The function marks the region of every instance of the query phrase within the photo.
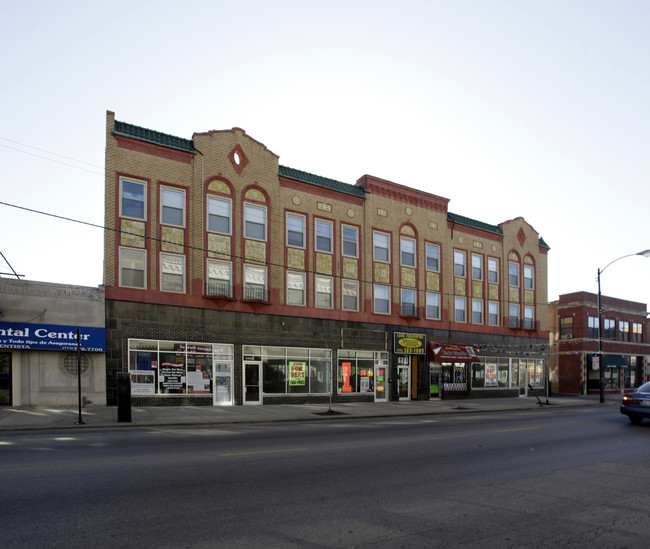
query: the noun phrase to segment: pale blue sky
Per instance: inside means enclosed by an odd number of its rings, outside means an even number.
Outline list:
[[[3,170],[1,202],[103,225],[103,174],[106,109],[116,112],[116,119],[190,139],[193,132],[240,127],[280,156],[280,164],[351,183],[366,173],[449,198],[450,211],[493,224],[522,215],[549,243],[549,300],[579,289],[596,292],[596,271],[618,257],[650,248],[647,212],[650,203],[649,174],[650,1],[613,0],[289,1],[65,1],[26,1],[6,4],[0,24],[1,77],[0,160]],[[102,283],[103,231],[0,205],[0,250],[16,271],[30,279],[92,286]],[[650,303],[650,260],[634,256],[609,267],[602,276],[603,294]],[[9,272],[0,257],[0,272]]]

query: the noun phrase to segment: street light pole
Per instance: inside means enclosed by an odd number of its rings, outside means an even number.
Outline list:
[[[603,330],[602,307],[601,280],[601,273],[608,267],[619,260],[636,255],[646,257],[650,257],[650,249],[648,249],[637,253],[629,254],[620,257],[610,262],[602,269],[599,268],[597,272],[598,294],[598,326],[599,348],[599,382],[600,402],[601,404],[605,402],[604,380],[604,367],[603,344]]]

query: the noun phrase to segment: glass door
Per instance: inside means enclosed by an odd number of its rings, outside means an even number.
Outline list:
[[[261,379],[262,379],[261,371],[262,367],[261,363],[257,362],[244,362],[243,366],[244,372],[244,405],[258,405],[262,403]]]
[[[519,367],[519,397],[526,397],[528,392],[528,368],[520,362]]]
[[[232,364],[228,362],[215,362],[213,366],[214,394],[213,392],[213,405],[232,405]]]
[[[375,391],[374,398],[375,402],[386,402],[387,398],[387,366],[381,365],[375,365],[374,371],[375,385]]]
[[[397,375],[398,373],[398,390],[399,400],[410,400],[410,355],[402,355],[398,357]]]
[[[12,356],[11,353],[0,353],[0,406],[12,406],[12,375],[11,360]]]

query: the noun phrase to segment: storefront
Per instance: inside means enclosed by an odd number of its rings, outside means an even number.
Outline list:
[[[447,344],[437,344],[429,343],[429,349],[431,398],[475,398],[500,396],[498,397],[527,396],[529,392],[529,386],[538,391],[545,387],[545,359],[534,358],[478,356],[471,345]]]
[[[80,388],[83,405],[102,406],[106,405],[106,341],[103,288],[0,278],[0,298],[2,302],[2,321],[0,325],[0,406],[78,406]]]
[[[224,344],[136,339],[128,339],[128,364],[131,382],[131,395],[137,397],[167,396],[171,398],[188,395],[211,401],[205,403],[217,405],[233,405],[233,345]]]
[[[337,394],[341,396],[369,396],[376,402],[385,402],[389,399],[388,390],[388,353],[380,351],[339,350],[337,358]]]
[[[600,367],[604,368],[603,375],[604,391],[619,391],[628,388],[630,389],[638,386],[642,378],[639,374],[637,366],[638,357],[627,357],[620,354],[604,354],[600,356],[597,354],[587,354],[587,390],[594,392],[600,391]],[[641,357],[640,362],[644,361]]]

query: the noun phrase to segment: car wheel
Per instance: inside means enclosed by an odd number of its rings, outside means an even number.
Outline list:
[[[643,419],[642,417],[636,416],[629,416],[629,419],[631,423],[635,425],[639,425],[642,423]]]

